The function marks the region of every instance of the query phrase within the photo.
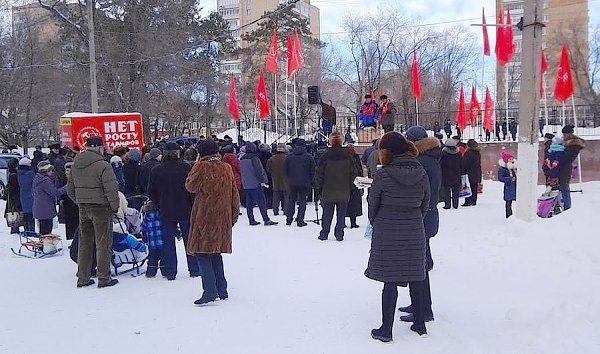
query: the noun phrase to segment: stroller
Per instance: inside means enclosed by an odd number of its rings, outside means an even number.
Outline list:
[[[542,218],[550,218],[561,213],[563,210],[562,194],[557,190],[551,190],[541,195],[537,200],[538,206],[537,211],[537,215]]]
[[[60,237],[54,234],[42,235],[38,233],[29,231],[24,231],[19,234],[20,240],[20,246],[18,251],[15,251],[12,247],[11,250],[17,256],[29,258],[44,258],[58,254],[62,254],[63,245]]]

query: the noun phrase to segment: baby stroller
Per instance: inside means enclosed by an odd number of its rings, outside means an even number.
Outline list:
[[[62,253],[63,246],[61,238],[55,234],[41,235],[39,233],[28,231],[20,232],[20,246],[18,251],[15,251],[12,247],[11,250],[15,255],[28,258],[43,258]]]
[[[562,194],[557,190],[550,190],[539,197],[537,201],[538,205],[537,211],[537,215],[542,218],[550,218],[561,213],[563,210]]]

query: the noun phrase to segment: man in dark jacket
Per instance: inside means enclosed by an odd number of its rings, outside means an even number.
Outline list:
[[[431,193],[429,201],[429,207],[423,220],[426,239],[426,276],[423,291],[424,320],[427,322],[433,320],[432,304],[431,299],[430,285],[428,273],[433,267],[433,261],[430,246],[430,239],[438,234],[439,226],[439,216],[437,206],[439,199],[439,192],[441,185],[442,174],[441,170],[440,161],[442,151],[439,140],[434,137],[428,137],[424,128],[420,127],[411,127],[406,131],[407,140],[414,142],[416,148],[419,154],[417,158],[427,173]],[[401,316],[401,320],[407,322],[414,322],[414,303],[411,306],[400,308],[401,311],[411,313],[406,316]]]
[[[389,98],[385,95],[380,96],[379,114],[380,124],[383,128],[385,133],[389,132],[394,131],[395,127],[397,110],[394,104],[387,99]]]
[[[137,149],[131,149],[127,154],[127,160],[123,166],[123,170],[125,186],[125,191],[124,193],[126,197],[137,195],[141,192],[139,190],[139,186],[140,164],[142,159],[141,152]]]
[[[461,206],[475,206],[477,203],[477,194],[478,186],[482,180],[481,153],[477,142],[473,139],[469,139],[467,143],[467,149],[465,154],[462,159],[462,173],[468,176],[472,195],[465,199],[465,203]]]
[[[264,225],[267,226],[277,225],[278,223],[271,220],[268,215],[265,196],[262,187],[266,187],[268,181],[266,172],[263,167],[260,159],[257,154],[257,146],[253,143],[247,142],[245,146],[246,151],[240,162],[241,175],[243,188],[246,195],[246,209],[250,225],[255,226],[261,224],[255,220],[253,211],[255,203],[257,205],[263,218]]]
[[[509,127],[508,128],[511,135],[511,139],[512,141],[516,141],[517,139],[518,123],[514,119],[509,123]]]
[[[450,209],[453,207],[458,210],[459,204],[459,194],[461,182],[461,156],[460,151],[457,146],[458,141],[454,139],[448,139],[442,151],[442,154],[440,162],[442,173],[442,192],[445,204],[444,209]]]
[[[50,150],[51,150],[47,158],[54,167],[54,183],[56,188],[63,187],[66,183],[65,165],[66,161],[63,152],[64,152],[59,143],[54,143],[49,146]]]
[[[574,134],[574,126],[568,125],[562,129],[565,150],[559,164],[559,177],[560,189],[564,205],[564,210],[567,210],[571,208],[572,204],[570,193],[570,185],[573,168],[573,164],[577,158],[581,150],[585,148],[585,141]]]
[[[288,203],[286,207],[286,225],[291,225],[293,221],[296,209],[296,203],[299,206],[296,220],[298,227],[303,227],[307,225],[304,220],[305,216],[307,200],[308,196],[311,191],[312,182],[315,175],[315,163],[313,157],[308,154],[306,148],[306,141],[299,139],[296,143],[293,149],[293,153],[286,158],[284,169],[289,182],[290,188],[290,193]]]
[[[162,225],[163,245],[162,265],[161,274],[169,280],[175,280],[177,273],[176,237],[182,236],[185,246],[187,245],[190,223],[190,217],[193,201],[193,197],[185,188],[186,179],[191,168],[189,164],[181,160],[181,147],[176,143],[171,142],[166,144],[163,154],[163,162],[151,170],[148,186],[148,195],[155,204],[160,213]],[[200,275],[200,270],[195,257],[187,255],[188,270],[191,277],[196,277]]]
[[[371,154],[372,153],[376,151],[377,151],[377,147],[378,139],[374,139],[373,141],[372,139],[372,145],[367,148],[364,152],[361,158],[361,161],[364,166],[367,166],[368,164],[369,158]]]
[[[447,119],[444,125],[444,131],[446,135],[447,139],[451,139],[450,138],[452,135],[452,125],[450,120],[448,119]]]
[[[281,143],[277,145],[276,152],[267,162],[266,167],[267,173],[271,175],[273,200],[272,204],[274,215],[279,215],[279,207],[281,204],[281,208],[284,214],[287,208],[289,189],[289,185],[288,178],[285,172],[285,162],[287,157],[285,144]]]
[[[160,164],[160,162],[162,159],[162,153],[160,149],[156,148],[152,148],[149,153],[149,160],[141,165],[139,177],[139,191],[143,194],[148,194],[148,185],[150,174],[153,168]]]
[[[116,285],[119,280],[111,278],[110,267],[112,255],[112,226],[113,216],[119,209],[118,185],[112,167],[103,158],[105,151],[101,137],[96,136],[88,138],[86,145],[87,149],[75,158],[67,184],[67,194],[79,206],[80,214],[80,231],[77,264],[78,262],[78,275],[77,287],[84,287],[93,285],[94,281],[90,279],[92,270],[94,243],[96,248],[98,287],[107,287]]]
[[[325,103],[321,100],[322,114],[321,116],[322,120],[323,135],[328,136],[332,133],[334,127],[335,127],[337,122],[336,111],[335,107],[333,107],[331,100]]]
[[[316,174],[315,183],[317,192],[322,202],[323,212],[322,229],[320,233],[319,240],[327,240],[330,231],[335,209],[337,213],[337,222],[335,228],[334,235],[338,241],[343,241],[344,233],[344,227],[346,211],[354,181],[356,174],[356,170],[354,160],[342,146],[342,135],[336,132],[331,135],[330,140],[331,148],[324,154],[319,163]]]

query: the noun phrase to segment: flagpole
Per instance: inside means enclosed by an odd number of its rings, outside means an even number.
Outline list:
[[[276,73],[273,73],[274,83],[274,97],[275,107],[275,132],[276,132],[275,136],[275,140],[276,144],[279,140],[278,123],[278,114],[277,95],[277,77]]]
[[[562,126],[564,127],[566,124],[566,117],[565,104],[566,103],[562,102]]]
[[[542,77],[542,82],[544,90],[544,107],[545,121],[546,131],[548,131],[549,121],[548,114],[547,97],[547,93],[545,88],[546,86],[545,72]]]
[[[581,154],[578,154],[578,173],[579,177],[580,191],[583,192],[582,168],[581,165]],[[572,96],[571,95],[574,120],[574,125],[575,125],[574,129],[574,133],[577,134],[578,124],[577,116],[576,113],[576,109],[574,100],[574,96]]]
[[[256,128],[257,115],[259,114],[257,113],[258,107],[258,100],[255,100],[255,108],[254,117],[252,125],[253,128]],[[253,129],[254,131],[256,130],[254,129]],[[254,139],[254,136],[253,137]]]
[[[506,124],[508,128],[509,112],[508,113],[509,108],[509,88],[508,77],[509,79],[508,70],[508,65],[506,66],[505,77],[505,89],[506,93],[505,98],[505,110],[506,108],[505,116],[505,120],[504,124]]]
[[[297,95],[296,86],[296,77],[294,74],[293,83],[294,87],[293,94],[294,117],[294,123],[295,137],[298,137],[297,116],[297,100],[296,93]]]
[[[419,111],[418,100],[415,96],[416,112],[416,125],[419,126]]]
[[[289,140],[289,122],[288,95],[288,80],[286,77],[285,84],[285,100],[286,120],[285,124],[286,128],[286,133],[285,131],[286,140]]]
[[[485,79],[485,53],[483,53],[482,58],[482,88],[482,104],[484,104],[485,100],[485,95],[486,95],[484,87]],[[481,116],[480,124],[477,124],[477,128],[479,135],[483,142],[484,137],[483,139],[482,131],[485,135],[485,129],[483,126],[484,113],[482,113]]]

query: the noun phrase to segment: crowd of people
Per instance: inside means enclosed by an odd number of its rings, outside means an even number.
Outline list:
[[[7,207],[22,212],[24,231],[35,231],[35,219],[40,234],[51,234],[56,216],[66,225],[66,238],[72,239],[78,229],[77,288],[96,284],[92,276],[97,276],[99,288],[117,285],[110,272],[114,218],[122,208],[122,198],[143,195],[148,197],[141,229],[149,248],[146,277],[153,278],[159,274],[171,282],[178,276],[176,240],[181,237],[186,249],[188,276],[202,278],[203,294],[194,304],[199,305],[229,298],[222,254],[232,252],[232,228],[239,220],[241,206],[245,207],[249,226],[262,225],[254,216],[254,209],[258,208],[264,227],[279,225],[270,215],[284,214],[287,226],[306,227],[307,202],[312,201],[322,206],[322,219],[316,218],[322,227],[317,239],[327,241],[333,226],[333,237],[343,242],[346,228],[359,228],[364,190],[355,184],[356,177],[367,176],[373,180],[368,192],[368,225],[372,230],[371,250],[365,276],[384,283],[382,297],[382,326],[370,332],[373,338],[386,342],[392,340],[392,329],[399,287],[408,287],[412,304],[399,309],[407,314],[399,319],[413,323],[410,329],[422,336],[427,333],[425,323],[433,320],[429,274],[434,264],[429,240],[439,232],[438,202],[444,202],[443,209],[458,209],[461,190],[467,175],[471,192],[462,207],[476,206],[482,180],[481,153],[477,142],[471,138],[464,145],[458,136],[448,137],[430,136],[423,127],[413,126],[403,134],[389,130],[360,156],[351,144],[344,147],[342,134],[334,131],[329,136],[329,145],[323,143],[313,144],[297,137],[288,144],[267,145],[259,141],[246,142],[241,135],[236,143],[227,135],[223,140],[214,137],[183,145],[166,141],[139,150],[117,147],[109,154],[100,137],[90,137],[83,152],[74,153],[55,144],[47,157],[37,148],[31,161],[27,156],[9,164],[9,189]],[[584,145],[583,140],[574,135],[572,125],[563,129],[562,140],[546,134],[544,170],[549,188],[561,190],[566,210],[571,207],[569,187],[573,162]],[[512,215],[512,202],[516,199],[517,163],[511,152],[504,150],[499,161],[498,180],[503,183],[507,218]],[[373,113],[373,102],[367,101],[362,114]],[[11,231],[18,234],[21,225],[14,225]],[[364,124],[372,124],[369,119],[362,117]]]

